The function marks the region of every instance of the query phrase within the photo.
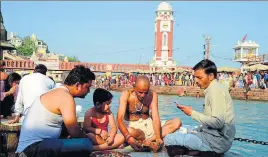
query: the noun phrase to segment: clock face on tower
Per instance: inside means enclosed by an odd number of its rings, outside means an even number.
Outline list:
[[[170,21],[161,21],[160,26],[160,30],[161,32],[165,31],[166,32],[170,32]]]
[[[159,16],[162,18],[160,19],[165,20],[169,20],[170,19],[170,15],[163,14]]]

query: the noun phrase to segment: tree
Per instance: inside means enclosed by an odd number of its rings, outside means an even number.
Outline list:
[[[31,56],[33,53],[34,52],[37,50],[37,47],[34,41],[33,42],[29,36],[25,37],[24,36],[23,43],[21,46],[17,47],[17,51],[22,55],[27,56]]]
[[[75,56],[71,56],[67,57],[69,62],[80,62],[78,58]]]

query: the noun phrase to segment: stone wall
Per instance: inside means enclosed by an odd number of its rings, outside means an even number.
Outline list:
[[[199,92],[201,97],[205,96],[204,95],[204,90],[197,87],[181,86],[164,86],[166,87],[157,86],[155,87],[152,87],[156,92],[160,94],[171,95],[181,95],[185,90],[187,95],[187,96],[191,96],[195,97],[197,93],[198,92]],[[268,89],[252,89],[247,93],[248,99],[249,100],[268,101]],[[233,99],[236,99],[245,100],[246,98],[244,91],[244,89],[236,88],[231,88],[230,93]],[[115,85],[111,85],[111,90],[117,91],[121,91],[127,89],[132,87],[130,86],[120,86],[118,89]]]
[[[252,89],[246,94],[248,95],[248,99],[250,100],[267,101],[268,101],[268,89]],[[245,99],[245,96],[244,89],[234,88],[231,91],[231,96],[235,99]]]

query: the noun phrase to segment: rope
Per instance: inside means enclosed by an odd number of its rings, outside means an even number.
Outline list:
[[[246,142],[251,143],[264,145],[268,145],[268,142],[260,141],[253,140],[249,139],[238,138],[234,138],[234,141]]]

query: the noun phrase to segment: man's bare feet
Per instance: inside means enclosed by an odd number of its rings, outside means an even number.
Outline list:
[[[152,141],[148,140],[143,140],[145,141],[140,141],[141,144],[142,142],[142,146],[150,146]]]
[[[151,142],[151,145],[149,146],[154,153],[155,151],[155,153],[160,151],[161,150],[163,145],[159,145],[159,144],[155,142]]]
[[[149,140],[144,140],[142,143],[143,148],[147,149],[145,150],[149,149],[154,152],[156,153],[157,152],[161,150],[162,146],[163,145],[159,145],[155,142],[153,142]]]

